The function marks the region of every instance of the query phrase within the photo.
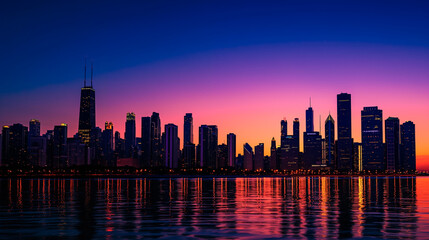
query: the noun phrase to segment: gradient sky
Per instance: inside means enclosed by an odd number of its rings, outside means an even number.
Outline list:
[[[226,133],[233,132],[237,134],[237,149],[240,154],[244,141],[254,146],[261,142],[265,143],[265,154],[269,154],[269,146],[272,136],[279,140],[281,119],[286,118],[291,132],[293,118],[298,117],[301,121],[301,131],[305,128],[305,110],[308,106],[310,96],[315,114],[315,129],[319,131],[319,114],[323,123],[330,111],[336,121],[336,93],[347,92],[352,94],[352,124],[354,140],[360,141],[360,112],[364,106],[379,106],[383,111],[383,117],[396,116],[403,122],[411,119],[416,125],[418,169],[429,169],[429,2],[425,1],[311,1],[233,1],[144,1],[140,4],[128,3],[86,1],[70,3],[52,1],[48,2],[14,2],[0,3],[0,68],[1,74],[0,103],[0,125],[7,125],[19,122],[27,125],[31,118],[40,119],[43,132],[62,122],[69,123],[69,136],[77,132],[80,89],[83,84],[84,57],[94,64],[94,85],[96,92],[97,125],[103,128],[105,121],[111,121],[123,137],[126,113],[133,111],[137,116],[137,136],[140,137],[141,117],[150,115],[153,111],[160,112],[162,124],[177,123],[181,139],[183,134],[183,116],[187,111],[194,114],[194,140],[198,141],[198,126],[202,124],[216,124],[219,128],[219,143],[226,142]]]

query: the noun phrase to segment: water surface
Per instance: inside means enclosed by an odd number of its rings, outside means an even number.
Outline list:
[[[261,178],[191,178],[83,179],[0,179],[0,235],[2,239],[145,239],[150,238],[175,239],[179,236],[187,239],[210,238],[252,239],[277,238],[429,238],[429,177],[293,177],[279,178],[263,177]]]

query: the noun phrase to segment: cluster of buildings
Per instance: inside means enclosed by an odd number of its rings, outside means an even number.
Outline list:
[[[216,125],[201,125],[198,130],[198,145],[194,139],[193,132],[193,118],[191,113],[185,113],[183,128],[183,147],[181,148],[177,125],[170,123],[165,125],[162,133],[160,116],[155,111],[151,116],[141,117],[141,138],[136,137],[136,114],[127,112],[124,139],[114,128],[112,122],[106,122],[103,130],[95,125],[95,91],[92,85],[92,68],[91,71],[91,85],[86,85],[86,75],[84,85],[81,92],[78,133],[69,139],[67,124],[61,124],[41,135],[39,121],[34,119],[29,122],[29,128],[19,123],[3,127],[1,138],[1,165],[11,167],[33,166],[55,168],[63,168],[86,165],[109,167],[123,166],[127,165],[142,168],[199,169],[241,169],[247,171],[286,171],[325,170],[345,172],[372,171],[407,172],[416,170],[415,126],[410,120],[401,124],[398,118],[390,117],[383,121],[382,110],[377,107],[364,107],[361,113],[362,129],[362,143],[354,142],[352,136],[351,113],[351,94],[343,93],[337,95],[337,124],[330,114],[326,118],[324,135],[314,130],[314,114],[311,106],[306,110],[305,129],[303,136],[303,150],[300,146],[300,122],[298,118],[293,119],[292,134],[288,134],[288,120],[281,120],[280,145],[277,145],[275,138],[271,140],[270,156],[265,155],[263,142],[253,147],[246,143],[243,147],[243,154],[236,154],[236,135],[232,133],[227,134],[227,144],[218,144],[218,129]],[[337,129],[337,138],[334,136]],[[383,142],[383,129],[385,137]]]

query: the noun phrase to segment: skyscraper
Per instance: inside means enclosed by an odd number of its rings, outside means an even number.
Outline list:
[[[313,110],[311,106],[311,100],[310,102],[310,106],[306,111],[306,132],[311,133],[309,132],[314,132],[314,125]]]
[[[229,133],[227,136],[228,155],[228,167],[235,167],[236,153],[236,135],[233,133]]]
[[[170,123],[165,125],[165,166],[169,168],[174,169],[178,168],[179,157],[180,145],[180,141],[178,137],[178,127],[175,125]]]
[[[184,145],[190,143],[194,143],[193,140],[193,120],[192,113],[186,113],[184,117],[184,134],[183,141]]]
[[[385,120],[385,133],[386,155],[386,170],[391,171],[399,170],[400,168],[400,140],[399,119],[395,117],[389,117],[389,118]]]
[[[217,126],[215,125],[201,125],[199,129],[199,153],[200,165],[201,167],[215,169],[216,167],[216,151],[218,144],[218,133]]]
[[[92,78],[93,74],[93,68],[91,64],[91,85],[87,87],[86,80],[86,63],[85,65],[84,87],[81,90],[80,104],[79,123],[78,132],[80,139],[81,137],[82,142],[86,144],[86,146],[90,146],[91,138],[91,131],[96,125],[95,102],[95,91],[93,88],[93,82]]]
[[[29,164],[27,160],[27,154],[28,132],[28,128],[20,124],[14,124],[11,126],[3,126],[2,133],[2,165],[9,166],[25,166]]]
[[[281,120],[281,146],[282,148],[285,144],[287,133],[287,120],[283,119],[285,120]]]
[[[164,164],[161,164],[162,154],[161,155],[162,150],[161,141],[161,123],[159,113],[153,112],[151,118],[151,162],[152,160],[151,166],[159,167],[160,166]]]
[[[276,141],[274,137],[273,137],[271,141],[270,156],[270,169],[273,170],[277,169],[277,150]]]
[[[363,170],[385,170],[384,156],[383,139],[383,131],[382,110],[378,109],[378,107],[365,107],[361,112],[362,141],[362,158]]]
[[[56,168],[62,168],[67,167],[69,166],[68,162],[67,151],[67,124],[63,124],[55,126],[54,127],[54,136],[53,140],[54,144],[53,149],[53,167]]]
[[[353,166],[353,141],[351,133],[352,132],[351,123],[351,95],[346,93],[341,93],[337,95],[337,122],[338,134],[337,147],[336,145],[337,152],[336,156],[337,160],[336,167],[340,170],[344,171],[348,171],[352,170]]]
[[[114,161],[113,150],[114,152],[114,134],[113,123],[111,122],[107,122],[106,120],[105,124],[105,128],[102,134],[102,139],[101,144],[103,152],[103,157],[104,161],[102,165],[110,167],[116,166],[116,164]]]
[[[321,137],[319,133],[320,132],[304,132],[304,149],[303,162],[304,168],[309,169],[310,169],[314,167],[318,167],[322,165],[322,144]]]
[[[131,113],[127,113],[126,117],[125,130],[125,146],[127,157],[132,157],[133,155],[134,150],[136,146],[136,128],[135,115],[132,111]]]
[[[40,136],[40,121],[35,119],[31,119],[29,123],[29,137],[35,137]]]
[[[326,155],[327,165],[330,166],[335,166],[335,159],[334,155],[335,151],[334,145],[335,141],[335,122],[331,115],[329,114],[325,122],[325,137],[326,151]]]
[[[401,166],[402,164],[401,170],[410,171],[415,171],[416,169],[416,154],[415,131],[415,126],[413,122],[411,121],[406,121],[406,122],[402,124],[400,128],[401,134]]]
[[[254,170],[253,165],[253,150],[251,146],[247,143],[245,143],[243,147],[243,152],[244,156],[243,165],[244,170],[251,171],[253,171]]]
[[[151,117],[142,117],[141,137],[142,147],[142,160],[140,164],[141,167],[152,167],[151,158],[151,141],[152,137],[151,130]]]
[[[228,146],[225,144],[219,144],[216,150],[216,168],[219,169],[223,169],[227,167],[228,165]]]
[[[299,119],[297,118],[295,118],[293,122],[293,133],[294,143],[294,147],[297,148],[298,154],[300,150],[300,126]]]
[[[265,144],[261,143],[256,146],[255,147],[254,165],[254,170],[259,171],[260,171],[264,170],[264,145]]]

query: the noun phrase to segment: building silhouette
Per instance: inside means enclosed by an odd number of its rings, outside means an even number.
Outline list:
[[[228,157],[228,167],[234,168],[236,164],[236,135],[233,133],[229,133],[227,136]]]
[[[146,167],[152,167],[151,158],[151,144],[152,140],[151,127],[151,117],[147,116],[149,117],[142,117],[141,120],[142,124],[141,129],[141,139],[142,155],[140,165],[142,167],[148,168]]]
[[[400,160],[400,126],[399,119],[395,117],[389,117],[389,118],[385,120],[385,128],[386,162],[386,170],[391,171],[399,170],[401,165]]]
[[[320,132],[304,132],[304,146],[303,163],[303,167],[306,169],[310,169],[320,167],[322,166],[322,139],[319,133]]]
[[[277,162],[277,150],[276,141],[274,137],[273,137],[271,141],[270,156],[270,163],[269,167],[271,170],[275,170],[278,169]]]
[[[246,142],[243,146],[243,166],[244,170],[248,171],[252,171],[254,170],[253,165],[253,150],[251,146],[247,143]]]
[[[228,168],[228,146],[225,144],[219,144],[216,151],[216,169],[225,169],[227,166]]]
[[[183,143],[186,144],[193,144],[193,120],[192,113],[186,113],[184,117],[184,130],[183,135],[184,133],[183,139]]]
[[[31,119],[29,123],[29,137],[36,137],[40,136],[40,121],[35,119]]]
[[[377,170],[381,171],[385,169],[384,155],[383,140],[383,131],[382,110],[378,109],[378,107],[365,107],[361,112],[362,143],[362,158],[363,170]]]
[[[314,132],[314,116],[313,110],[311,106],[311,99],[310,102],[310,106],[306,111],[306,132]]]
[[[416,153],[415,130],[415,126],[413,122],[411,121],[407,121],[400,126],[401,136],[401,170],[406,171],[415,171],[416,169]]]
[[[351,95],[347,93],[341,93],[337,95],[337,120],[338,138],[336,146],[337,151],[336,156],[337,160],[336,164],[337,169],[343,171],[348,171],[353,170],[353,145],[351,121]]]
[[[175,169],[179,167],[180,143],[180,141],[178,137],[178,126],[170,123],[165,125],[165,166],[172,169]]]
[[[287,120],[283,119],[285,120],[281,120],[281,134],[280,141],[281,139],[280,146],[283,147],[285,145],[287,133]]]
[[[102,133],[102,138],[101,143],[103,154],[103,161],[102,165],[104,166],[111,167],[117,166],[116,165],[114,154],[114,130],[113,123],[111,122],[107,122],[106,120],[105,124],[105,128],[103,132]]]
[[[136,117],[135,115],[132,111],[131,113],[127,113],[126,117],[125,130],[125,145],[126,157],[133,157],[135,148],[136,146],[136,123],[135,119]]]
[[[55,126],[54,127],[54,131],[53,140],[54,144],[53,149],[53,167],[56,168],[64,168],[69,166],[68,162],[67,141],[67,124],[63,124]]]
[[[199,154],[200,166],[206,168],[215,169],[216,167],[216,152],[218,144],[218,130],[216,125],[201,125],[199,129]]]
[[[80,107],[78,133],[83,143],[88,147],[90,146],[90,142],[94,140],[90,138],[92,129],[96,127],[95,101],[95,91],[93,87],[93,78],[92,80],[93,73],[93,69],[91,65],[91,84],[88,86],[86,83],[86,64],[85,66],[84,86],[85,87],[81,88]]]
[[[325,146],[326,152],[325,157],[327,162],[326,164],[331,167],[336,166],[335,161],[335,146],[334,148],[335,140],[335,122],[330,113],[325,121],[325,142],[326,148]]]
[[[293,133],[294,143],[294,147],[297,148],[297,151],[300,152],[300,126],[299,119],[297,118],[295,118],[293,122]]]
[[[263,143],[259,143],[254,149],[255,149],[254,162],[254,170],[256,171],[260,171],[264,170],[264,145]]]
[[[27,157],[28,132],[28,128],[18,123],[11,126],[3,126],[2,133],[2,165],[12,167],[25,166],[29,165]]]
[[[151,118],[151,166],[155,167],[159,167],[163,165],[161,162],[162,158],[162,154],[161,129],[161,122],[160,118],[159,113],[153,112]]]

